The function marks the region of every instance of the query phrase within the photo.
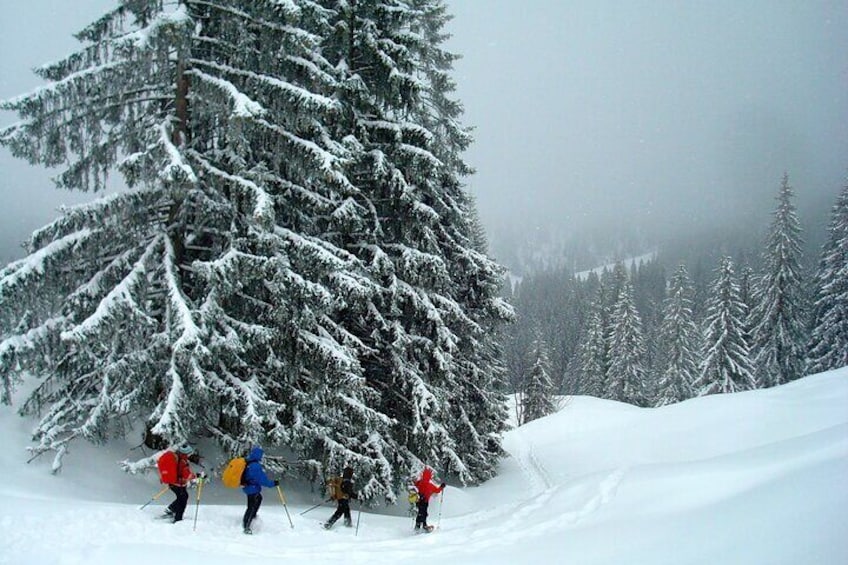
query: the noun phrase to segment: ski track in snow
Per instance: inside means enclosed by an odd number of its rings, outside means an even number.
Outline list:
[[[599,480],[586,478],[580,486],[573,490],[555,483],[548,471],[538,459],[533,442],[528,434],[519,434],[519,440],[514,442],[514,450],[511,454],[519,466],[529,487],[528,497],[517,503],[501,505],[491,510],[477,512],[447,521],[441,532],[438,547],[428,548],[428,552],[447,556],[459,553],[473,554],[482,545],[493,547],[511,545],[530,536],[543,536],[562,527],[563,522],[573,527],[611,501],[615,496],[618,487],[626,473],[624,469],[614,470]],[[575,497],[584,501],[574,510],[567,510],[574,507],[555,498],[563,494],[576,494],[580,496],[567,496],[568,501]]]

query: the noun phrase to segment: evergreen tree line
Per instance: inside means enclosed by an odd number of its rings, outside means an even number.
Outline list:
[[[646,406],[661,406],[696,396],[771,387],[806,375],[848,365],[848,187],[844,188],[833,207],[826,241],[816,266],[807,269],[803,254],[803,240],[788,176],[784,175],[768,231],[755,262],[745,253],[739,259],[723,255],[709,277],[699,257],[687,257],[667,274],[663,255],[626,269],[623,263],[579,276],[562,268],[527,277],[515,287],[511,298],[517,310],[517,322],[503,334],[511,390],[520,393],[525,404],[540,407],[538,396],[584,394]],[[523,422],[548,412],[533,409],[519,414]],[[695,276],[691,276],[685,260],[696,263]]]
[[[504,270],[488,258],[473,204],[460,183],[471,171],[461,156],[471,141],[450,73],[456,56],[443,49],[449,15],[442,0],[124,0],[78,34],[82,49],[36,71],[48,84],[0,106],[19,114],[21,122],[0,131],[0,143],[32,164],[59,167],[58,187],[87,191],[103,190],[109,175],[121,173],[130,189],[71,209],[32,236],[27,257],[0,270],[0,399],[11,404],[25,382],[19,411],[40,417],[34,429],[34,455],[54,451],[56,469],[74,440],[102,441],[141,428],[153,448],[209,436],[232,455],[259,441],[291,451],[311,478],[351,465],[363,479],[362,497],[392,500],[412,467],[427,463],[467,484],[485,480],[495,473],[506,410],[499,384],[504,372],[495,330],[513,315],[500,293]]]

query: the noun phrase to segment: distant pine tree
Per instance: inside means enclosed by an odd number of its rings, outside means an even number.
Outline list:
[[[581,384],[579,389],[582,394],[603,398],[607,390],[606,379],[608,364],[608,345],[605,335],[605,330],[603,322],[602,306],[599,300],[595,300],[590,306],[584,340],[579,349]]]
[[[525,378],[525,383],[522,395],[522,424],[549,415],[556,411],[557,405],[555,397],[555,390],[549,374],[550,366],[548,347],[541,335],[538,331],[537,336],[533,343],[530,354],[532,361],[532,367],[529,374]]]
[[[629,281],[625,280],[620,290],[618,300],[610,319],[611,326],[609,352],[610,362],[606,377],[608,398],[641,406],[647,405],[651,389],[644,363],[646,354],[641,318],[635,307],[632,288]]]
[[[745,338],[745,322],[742,318],[743,308],[739,295],[739,289],[734,277],[732,258],[725,257],[718,268],[716,278],[712,286],[707,305],[706,329],[704,346],[699,369],[699,378],[695,385],[699,395],[719,393],[728,393],[753,389],[756,385],[752,372],[750,356],[750,347]]]
[[[777,199],[778,205],[766,241],[763,264],[765,272],[758,278],[754,294],[754,308],[752,312],[752,349],[756,370],[755,377],[759,387],[768,387],[786,383],[801,376],[804,356],[805,330],[804,326],[805,316],[801,260],[802,250],[801,230],[793,200],[794,194],[788,180],[788,175],[784,175]]]
[[[807,375],[842,367],[848,365],[848,185],[845,185],[832,208],[827,240],[822,251],[820,263],[815,278],[814,285],[815,295],[812,314],[812,330],[809,342],[806,369]]]
[[[694,396],[693,384],[698,377],[697,354],[699,347],[699,331],[693,319],[692,295],[693,291],[685,265],[681,264],[671,278],[668,293],[663,310],[663,318],[659,332],[660,370],[655,405],[660,406],[681,401]]]

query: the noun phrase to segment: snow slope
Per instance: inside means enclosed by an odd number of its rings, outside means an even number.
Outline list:
[[[321,499],[306,492],[292,492],[288,507],[295,526],[292,530],[275,490],[267,490],[254,537],[239,533],[244,497],[215,483],[205,489],[195,531],[192,527],[194,491],[185,522],[174,525],[153,519],[173,496],[138,510],[159,488],[154,477],[127,476],[113,463],[125,457],[129,445],[111,444],[107,450],[77,445],[59,476],[49,475],[50,460],[25,464],[26,423],[5,408],[0,413],[0,429],[4,430],[0,461],[7,473],[0,486],[0,563],[129,564],[334,563],[374,563],[767,564],[848,564],[848,368],[812,376],[775,389],[695,399],[661,409],[644,409],[587,397],[572,397],[558,413],[509,432],[504,443],[511,456],[503,461],[500,476],[477,488],[447,488],[442,504],[431,503],[431,522],[441,526],[434,534],[411,536],[412,518],[362,512],[358,535],[340,524],[327,533],[319,525],[331,512],[329,505],[302,516],[298,513]]]

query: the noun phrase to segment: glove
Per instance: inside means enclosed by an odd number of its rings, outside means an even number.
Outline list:
[[[204,472],[202,472],[198,474],[197,479],[199,481],[205,481],[207,478],[207,474]]]
[[[444,490],[446,488],[446,484],[447,483],[443,482],[440,487],[441,490]]]
[[[280,482],[279,480],[274,480],[274,487],[275,487],[279,486]]]

